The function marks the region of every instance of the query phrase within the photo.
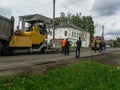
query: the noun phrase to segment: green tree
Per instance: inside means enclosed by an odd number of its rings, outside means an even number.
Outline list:
[[[70,23],[71,23],[78,27],[81,27],[81,22],[82,24],[81,19],[78,13],[75,14],[77,15],[72,15],[71,20],[70,18]]]
[[[95,33],[94,28],[95,30],[94,22],[91,16],[87,16],[86,19],[86,25],[87,29],[90,33],[90,40],[91,40],[91,39],[94,35],[94,31]],[[91,41],[90,41],[90,42],[91,42]]]

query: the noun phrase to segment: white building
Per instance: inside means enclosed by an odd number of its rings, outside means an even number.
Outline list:
[[[65,23],[67,24],[62,24],[57,26],[55,32],[55,39],[60,39],[58,40],[63,39],[69,38],[67,39],[72,42],[72,45],[73,47],[76,46],[76,41],[77,41],[79,37],[81,37],[82,43],[82,47],[89,47],[90,37],[90,33],[89,32],[82,29],[73,25],[69,24]],[[53,39],[53,29],[51,28],[48,35],[48,42]]]

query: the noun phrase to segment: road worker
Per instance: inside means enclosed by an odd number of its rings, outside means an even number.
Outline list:
[[[76,58],[79,58],[80,56],[80,51],[82,43],[81,38],[80,36],[78,41],[77,39],[76,46],[76,51],[75,49]]]
[[[61,52],[63,55],[65,52],[65,48],[66,40],[64,39],[62,39],[61,45],[62,49],[61,47],[62,51]]]
[[[65,47],[65,55],[69,55],[70,42],[70,40],[69,42],[67,38],[66,40]]]

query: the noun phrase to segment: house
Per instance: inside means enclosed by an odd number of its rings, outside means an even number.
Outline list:
[[[55,31],[55,40],[59,40],[68,38],[68,40],[72,42],[72,47],[75,47],[76,45],[76,41],[77,41],[79,37],[81,37],[82,43],[82,47],[89,47],[90,37],[90,33],[89,32],[84,30],[81,28],[75,26],[71,24],[65,23],[63,23],[55,27],[56,28]],[[51,28],[49,32],[48,38],[48,42],[50,42],[51,39],[52,41],[53,37],[53,29]]]

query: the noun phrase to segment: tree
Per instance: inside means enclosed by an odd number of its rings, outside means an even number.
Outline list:
[[[72,15],[70,22],[71,23],[78,27],[81,27],[81,22],[82,24],[81,19],[78,13],[75,14],[77,15]]]
[[[86,21],[86,25],[88,30],[90,32],[90,38],[92,38],[94,36],[94,33],[95,33],[94,29],[95,29],[94,22],[91,16],[88,16],[86,18],[87,21]],[[91,39],[90,39],[91,40]],[[90,42],[91,42],[91,41]]]

